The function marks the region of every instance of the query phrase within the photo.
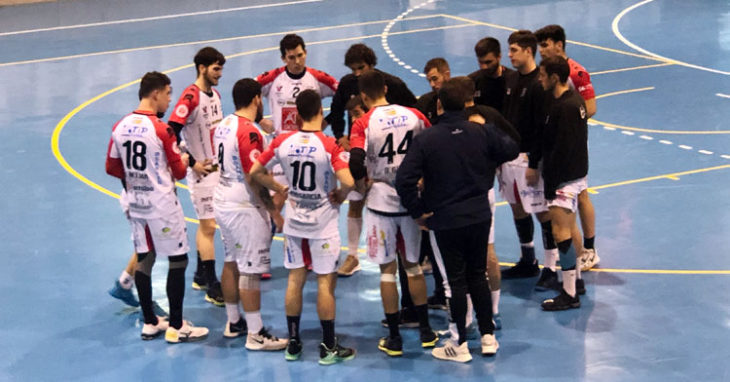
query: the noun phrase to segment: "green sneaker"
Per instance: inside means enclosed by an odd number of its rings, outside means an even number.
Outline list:
[[[335,343],[332,349],[327,348],[324,343],[319,344],[320,351],[320,355],[319,364],[324,365],[330,365],[344,361],[350,360],[354,358],[356,354],[355,349],[343,347],[339,345],[337,339],[335,339]]]
[[[285,359],[288,361],[294,361],[298,360],[301,356],[302,352],[302,344],[298,339],[294,338],[290,338],[288,342],[287,346],[285,350]]]

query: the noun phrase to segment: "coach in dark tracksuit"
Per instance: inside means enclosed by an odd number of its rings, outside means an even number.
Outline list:
[[[500,129],[483,127],[467,121],[464,112],[466,96],[457,82],[451,80],[444,83],[439,93],[439,99],[444,110],[438,123],[415,137],[397,173],[396,188],[402,203],[417,222],[429,228],[437,246],[433,252],[440,252],[451,291],[450,310],[459,332],[459,345],[463,344],[466,338],[465,320],[467,307],[466,294],[470,293],[477,317],[481,334],[493,334],[491,298],[485,275],[488,238],[491,221],[491,215],[488,194],[494,183],[495,169],[503,163],[515,159],[519,153],[519,145]],[[419,196],[418,183],[422,177],[424,182],[424,191]]]

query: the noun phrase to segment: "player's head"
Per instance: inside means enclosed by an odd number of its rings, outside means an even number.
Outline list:
[[[233,99],[236,110],[249,107],[253,104],[255,104],[257,108],[257,114],[262,113],[263,110],[261,98],[261,87],[260,83],[250,78],[245,78],[237,81],[234,85],[232,92]]]
[[[560,56],[555,56],[541,60],[539,67],[539,80],[543,88],[547,91],[552,90],[558,83],[563,84],[567,83],[570,72],[570,67],[566,59]]]
[[[280,50],[282,59],[285,64],[288,71],[293,74],[300,74],[306,69],[306,55],[307,55],[305,42],[301,37],[295,34],[287,34],[280,42]]]
[[[448,62],[444,58],[438,57],[429,60],[426,64],[424,68],[424,72],[429,83],[433,91],[438,91],[440,88],[443,82],[450,79],[450,70]]]
[[[317,118],[322,116],[322,108],[320,95],[314,90],[308,89],[303,91],[297,96],[296,101],[297,112],[302,121],[306,122],[310,122]]]
[[[374,52],[371,48],[364,44],[359,43],[350,46],[345,55],[345,65],[351,69],[353,75],[358,76],[373,69],[377,63],[377,58]]]
[[[220,77],[222,76],[222,68],[226,61],[226,59],[224,55],[213,47],[204,47],[197,52],[194,58],[194,62],[196,69],[198,78],[202,78],[211,86],[217,85]]]
[[[514,32],[510,35],[508,40],[509,46],[509,57],[511,60],[513,66],[518,70],[529,65],[534,62],[537,44],[537,40],[534,34],[528,30],[521,30]]]
[[[146,100],[151,101],[153,105],[156,109],[156,113],[164,113],[168,108],[171,98],[171,82],[169,78],[166,74],[154,71],[147,73],[142,77],[138,94],[140,100]]]
[[[363,101],[368,107],[372,107],[373,102],[385,97],[387,90],[383,74],[377,71],[369,71],[359,76],[358,83],[359,91]]]
[[[458,80],[452,79],[443,83],[438,93],[439,102],[444,111],[457,111],[464,110],[467,99],[467,95],[465,93],[463,85],[458,82]]]
[[[345,109],[347,110],[352,121],[356,120],[365,114],[369,109],[364,103],[360,95],[357,95],[350,98],[346,104]]]
[[[566,37],[564,29],[559,25],[552,24],[554,25],[548,25],[535,31],[535,35],[539,45],[539,53],[543,59],[558,55],[563,56],[565,52]]]
[[[500,65],[501,55],[501,47],[499,41],[492,37],[485,37],[478,41],[475,46],[474,49],[479,65],[480,69],[487,71],[490,76],[495,74]]]
[[[469,105],[473,104],[474,97],[475,91],[475,85],[474,81],[470,78],[466,76],[459,76],[451,79],[461,90],[465,99],[465,105]]]

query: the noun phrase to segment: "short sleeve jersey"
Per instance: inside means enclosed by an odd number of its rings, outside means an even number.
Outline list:
[[[167,216],[170,211],[175,211],[175,207],[178,203],[173,176],[169,168],[170,164],[180,162],[180,155],[173,130],[151,113],[135,111],[122,119],[114,126],[107,157],[111,159],[120,159],[124,170],[124,177],[130,217],[152,219]]]
[[[595,93],[594,88],[591,82],[589,74],[582,65],[570,58],[567,61],[570,67],[569,80],[571,87],[575,89],[585,101],[595,98]]]
[[[290,186],[283,230],[284,234],[302,238],[319,239],[329,238],[338,234],[339,208],[328,201],[328,193],[336,188],[337,182],[335,172],[348,167],[348,155],[335,141],[332,137],[325,136],[321,131],[316,132],[298,131],[284,133],[276,137],[258,160],[263,165],[270,169],[276,164],[280,164]]]
[[[256,79],[262,86],[262,96],[267,97],[276,135],[280,134],[284,131],[296,131],[298,127],[297,119],[298,115],[295,102],[297,95],[304,90],[311,89],[317,91],[322,98],[334,95],[338,85],[338,81],[327,73],[308,67],[301,75],[295,76],[289,74],[284,66],[259,75]]]
[[[254,162],[264,150],[265,140],[259,129],[251,120],[235,115],[229,115],[219,123],[214,135],[214,143],[218,156],[220,175],[219,182],[215,190],[214,198],[215,208],[221,210],[226,210],[255,207],[259,207],[261,203],[246,180],[246,176],[249,172]]]
[[[372,210],[388,213],[406,213],[406,209],[401,205],[400,200],[395,188],[395,181],[396,173],[407,152],[413,137],[427,127],[431,126],[427,118],[418,110],[397,105],[388,105],[374,108],[357,120],[353,126],[351,134],[351,147],[363,149],[366,153],[366,165],[369,178],[374,182],[369,192],[367,200],[367,207]]]
[[[216,164],[216,155],[212,143],[212,139],[216,125],[221,121],[222,117],[221,99],[219,93],[214,89],[209,93],[205,93],[194,84],[184,90],[173,111],[170,121],[183,125],[182,135],[187,147],[187,150],[196,161],[202,161],[209,159]]]

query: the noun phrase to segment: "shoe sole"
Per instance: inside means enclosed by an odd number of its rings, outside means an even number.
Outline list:
[[[355,357],[356,353],[353,353],[352,355],[343,358],[339,357],[333,360],[324,360],[320,358],[321,359],[317,362],[321,365],[327,366],[351,360]]]
[[[421,342],[422,349],[423,348],[434,348],[437,343],[439,339],[439,337],[436,337],[433,341],[427,342]]]
[[[349,272],[342,272],[338,271],[338,276],[341,277],[349,277],[353,275],[357,272],[361,270],[361,266],[359,265]]]
[[[141,336],[142,340],[149,341],[147,340],[152,340],[158,337],[162,334],[162,331],[152,335],[150,334],[141,334]]]
[[[245,346],[246,349],[250,351],[265,351],[263,352],[271,351],[271,352],[284,350],[288,346],[285,343],[283,347],[275,348],[255,347],[249,347],[248,341]]]
[[[301,352],[299,353],[293,354],[286,352],[285,355],[285,360],[290,361],[296,361],[300,359],[302,353]]]
[[[192,287],[194,290],[205,291],[207,290],[207,286],[204,284],[199,284],[195,282],[192,282]]]
[[[183,339],[178,338],[178,341],[171,341],[166,338],[166,341],[171,344],[186,343],[202,341],[208,337],[208,333],[206,335],[198,337],[187,337]]]
[[[473,359],[472,358],[470,355],[468,359],[460,360],[462,359],[460,359],[444,356],[446,357],[441,357],[437,355],[432,352],[432,355],[434,358],[446,361],[450,361],[454,362],[465,363],[469,362]]]
[[[561,306],[557,307],[549,306],[547,307],[543,306],[542,309],[546,311],[560,311],[580,308],[581,305],[580,302],[576,302],[578,303],[573,303],[565,306]]]
[[[400,350],[401,351],[389,349],[387,347],[378,345],[378,349],[382,351],[389,356],[393,357],[402,356],[404,351]]]
[[[419,323],[417,322],[411,322],[407,323],[401,323],[399,324],[399,328],[409,328],[407,329],[417,328],[419,327]],[[388,327],[388,324],[386,322],[382,322],[381,320],[381,325],[386,328]]]
[[[224,307],[225,305],[225,303],[223,302],[219,302],[214,299],[210,297],[206,294],[205,299],[208,302],[216,306],[220,307]]]

